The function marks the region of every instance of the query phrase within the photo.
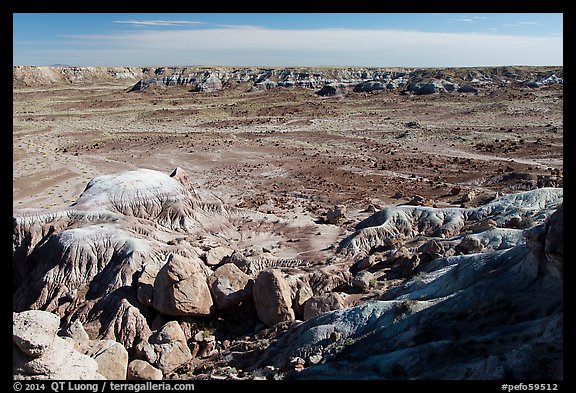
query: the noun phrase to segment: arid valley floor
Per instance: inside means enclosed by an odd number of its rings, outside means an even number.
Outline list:
[[[116,84],[63,85],[14,89],[13,176],[14,183],[13,198],[15,207],[52,207],[72,203],[93,176],[142,167],[164,171],[180,166],[191,175],[196,185],[226,199],[228,203],[254,207],[267,203],[282,209],[282,202],[289,201],[315,208],[327,208],[338,202],[364,207],[366,203],[388,204],[405,202],[413,194],[420,194],[439,203],[453,201],[449,191],[455,185],[485,193],[523,189],[521,183],[540,175],[556,175],[563,168],[563,90],[557,86],[543,89],[517,88],[496,89],[478,94],[454,93],[415,96],[384,92],[374,94],[356,93],[333,97],[320,97],[311,89],[300,88],[250,92],[249,83],[213,93],[190,93],[187,87],[156,87],[140,92],[126,92],[135,83],[122,80]],[[405,198],[392,199],[398,190]]]
[[[461,297],[458,304],[438,300],[457,297],[494,276],[495,283],[510,280],[506,268],[525,270],[535,245],[553,231],[551,215],[557,208],[563,184],[563,85],[556,83],[527,86],[533,74],[562,76],[562,67],[509,68],[519,79],[506,84],[479,86],[476,92],[441,91],[418,95],[404,89],[365,91],[341,88],[334,95],[320,96],[317,88],[291,87],[254,88],[253,81],[227,82],[212,91],[193,92],[189,85],[164,86],[156,83],[136,92],[130,90],[143,77],[45,81],[36,77],[37,69],[14,69],[13,114],[14,313],[36,308],[59,315],[60,329],[71,331],[72,322],[80,319],[91,341],[110,339],[125,346],[131,363],[136,358],[162,371],[165,378],[236,379],[326,378],[423,379],[562,378],[562,369],[542,367],[562,360],[561,348],[549,344],[561,336],[556,319],[562,317],[562,302],[558,303],[558,261],[547,242],[538,266],[554,259],[554,273],[534,273],[517,292]],[[114,210],[114,220],[100,217],[89,225],[114,225],[153,245],[155,272],[145,271],[146,260],[119,261],[120,248],[105,242],[93,247],[100,268],[90,273],[80,272],[89,262],[66,271],[70,257],[89,258],[48,246],[55,235],[89,227],[70,213],[87,207],[88,199],[77,200],[93,178],[142,168],[175,175],[205,204],[226,206],[227,212],[248,211],[247,216],[228,218],[236,230],[232,233],[208,229],[209,216],[198,220],[200,228],[174,222],[181,211],[168,213],[170,224],[157,223],[145,214]],[[235,263],[262,294],[265,280],[273,281],[271,293],[289,305],[290,310],[277,310],[270,323],[251,296],[221,310],[212,291],[217,311],[189,312],[156,304],[156,299],[140,300],[144,274],[151,274],[154,296],[169,253],[205,262],[201,268],[211,286],[213,271],[231,263],[222,258],[209,264],[207,254],[218,247],[233,250],[248,258],[306,261],[307,265],[281,265],[267,269],[245,268],[249,262]],[[437,288],[418,296],[406,289],[417,274],[431,276],[417,285],[435,283],[443,272],[459,257],[478,258],[491,254],[500,264],[472,277],[448,294]],[[336,328],[307,342],[304,325],[328,321],[322,311],[351,309],[373,307],[362,324],[367,330]],[[104,278],[108,289],[128,291],[130,313],[109,315],[102,311],[108,292],[94,289],[92,282]],[[170,360],[157,336],[160,329],[182,332],[186,355]],[[470,218],[485,206],[521,192],[525,206],[507,202],[501,222],[496,213]],[[457,229],[436,233],[435,220],[421,217],[421,211],[443,220],[455,211],[467,217]],[[366,234],[366,227],[385,225],[380,211],[398,212],[404,209],[386,236]],[[46,254],[45,272],[67,289],[53,286],[41,277],[27,276]],[[13,372],[26,378],[42,377],[18,357]],[[437,79],[461,79],[474,69],[446,70]],[[314,317],[304,318],[306,300],[320,298]],[[445,320],[455,322],[446,339],[433,332]],[[397,347],[375,347],[369,336],[397,343]],[[484,235],[482,229],[465,230],[477,224],[490,230],[519,231]],[[542,295],[532,311],[522,311],[539,290]],[[480,246],[467,249],[461,240],[470,234]],[[406,325],[422,328],[409,339],[403,336]],[[76,350],[94,355],[94,346],[78,344]],[[72,284],[62,277],[68,274],[87,275]],[[502,238],[534,239],[503,246]],[[441,371],[444,356],[450,356],[451,371]],[[542,223],[544,235],[524,234]],[[111,264],[118,264],[118,278],[108,277]],[[325,297],[338,292],[337,307]],[[437,254],[430,251],[431,245],[445,244]],[[349,364],[366,365],[366,375]],[[371,272],[364,285],[358,272]],[[425,357],[429,370],[417,364]],[[502,70],[481,69],[484,75]],[[125,319],[137,314],[135,325]],[[275,271],[267,279],[261,271]],[[320,279],[313,267],[324,270]],[[351,322],[344,317],[336,326]],[[138,331],[124,335],[120,329]],[[135,378],[135,366],[127,372]]]

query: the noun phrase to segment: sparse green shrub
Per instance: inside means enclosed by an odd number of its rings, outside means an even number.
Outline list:
[[[404,300],[396,307],[395,312],[395,317],[397,317],[397,318],[405,314],[411,310],[410,301],[408,300]]]
[[[530,228],[536,225],[536,224],[533,218],[528,216],[526,216],[522,218],[518,226],[519,229],[525,229]]]

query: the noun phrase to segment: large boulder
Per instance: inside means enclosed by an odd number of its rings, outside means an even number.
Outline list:
[[[432,82],[430,83],[415,84],[412,90],[412,92],[416,95],[424,95],[436,93],[443,89],[443,86],[440,85]]]
[[[47,352],[54,344],[60,321],[57,315],[39,310],[31,310],[19,313],[13,313],[13,341],[20,351],[29,356],[36,358],[41,356]]]
[[[171,373],[176,369],[192,359],[192,354],[187,344],[187,341],[184,333],[177,321],[170,321],[157,330],[149,339],[149,343],[152,347],[154,352],[152,360],[152,363],[165,374]]]
[[[360,271],[365,270],[375,265],[377,260],[375,255],[369,255],[358,260],[355,265],[357,270]]]
[[[459,250],[460,250],[467,254],[470,253],[474,253],[481,252],[484,247],[480,239],[470,236],[465,236],[457,246]]]
[[[233,263],[228,263],[218,268],[208,279],[208,283],[217,309],[222,310],[228,309],[237,305],[251,296],[253,283],[249,276],[243,272]]]
[[[153,307],[163,314],[173,316],[206,316],[211,314],[213,310],[213,302],[202,265],[202,261],[196,257],[185,258],[177,254],[171,254],[167,262],[158,273],[154,285]]]
[[[82,354],[74,349],[74,341],[70,339],[65,339],[57,336],[59,317],[52,313],[36,310],[31,310],[13,314],[13,379],[35,379],[86,380],[105,379],[98,371],[98,364],[94,359]]]
[[[111,340],[89,340],[83,342],[80,346],[80,352],[93,358],[98,364],[98,372],[108,379],[113,380],[125,380],[127,375],[128,357],[128,353],[124,347],[119,343]]]
[[[331,293],[322,295],[317,295],[312,297],[304,304],[304,308],[303,312],[304,320],[308,320],[315,317],[319,315],[327,312],[344,308],[345,303],[343,298],[340,294],[336,292]]]
[[[224,258],[228,257],[234,253],[234,249],[227,247],[220,246],[213,248],[206,252],[205,257],[206,263],[210,266],[214,266],[218,265],[222,262]]]
[[[127,380],[162,380],[163,376],[162,371],[154,367],[147,362],[139,359],[135,359],[128,365],[127,376]]]
[[[253,292],[254,301],[259,319],[267,326],[272,326],[280,322],[295,320],[294,310],[292,308],[291,291],[290,286],[279,270],[274,269],[262,271],[257,277],[254,285]]]
[[[308,282],[300,280],[297,280],[296,288],[294,292],[293,307],[297,319],[303,319],[304,307],[305,303],[314,295],[313,291]]]
[[[370,272],[366,270],[360,272],[356,275],[352,281],[352,286],[353,286],[362,290],[366,290],[369,289],[373,282],[375,278],[375,276]]]

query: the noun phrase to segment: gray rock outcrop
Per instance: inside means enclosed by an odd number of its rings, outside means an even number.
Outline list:
[[[354,87],[353,91],[356,92],[371,92],[385,90],[386,86],[381,82],[369,81],[358,84]]]
[[[368,92],[407,89],[415,94],[428,94],[440,91],[449,92],[457,91],[468,92],[478,88],[496,87],[502,84],[518,83],[525,86],[535,88],[542,86],[563,85],[563,67],[549,67],[545,70],[528,67],[515,67],[513,73],[510,67],[481,68],[471,70],[461,69],[445,69],[432,72],[428,69],[417,69],[349,68],[317,68],[311,67],[303,68],[216,67],[75,67],[13,66],[13,85],[23,87],[53,85],[109,83],[120,80],[132,81],[133,85],[130,90],[135,92],[144,90],[152,86],[186,86],[197,92],[213,92],[238,84],[249,83],[252,89],[263,90],[275,88],[288,88],[299,87],[321,90],[326,86],[330,86],[324,91],[329,94],[333,91],[330,87],[350,86],[357,92]]]
[[[316,94],[323,97],[330,96],[334,96],[337,94],[337,90],[336,87],[329,85],[324,85],[320,90],[316,92]]]
[[[449,257],[428,262],[419,274],[406,280],[403,285],[387,292],[384,299],[364,303],[358,306],[321,314],[292,329],[261,355],[253,367],[261,367],[265,364],[289,370],[291,360],[297,357],[305,358],[310,354],[330,354],[322,362],[286,375],[287,379],[516,379],[530,378],[553,380],[563,379],[562,341],[563,297],[561,268],[563,264],[562,206],[542,223],[524,232],[527,239],[526,243],[498,251]]]
[[[469,84],[467,84],[460,86],[457,90],[458,92],[465,93],[478,93],[478,89],[477,89]]]
[[[500,228],[505,227],[510,218],[514,216],[530,217],[536,223],[541,223],[561,204],[563,192],[562,188],[542,188],[534,190],[503,196],[477,208],[438,208],[414,206],[400,206],[385,208],[358,224],[356,232],[340,243],[340,252],[353,255],[365,253],[376,247],[396,243],[400,241],[405,242],[419,235],[446,238],[454,237],[467,230],[478,232],[490,230],[496,226]]]
[[[195,91],[200,92],[213,92],[222,89],[222,82],[217,75],[213,74],[211,74],[205,79],[204,79],[195,86],[197,87],[193,90]]]

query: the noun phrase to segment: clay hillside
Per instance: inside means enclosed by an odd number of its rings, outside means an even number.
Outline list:
[[[208,380],[443,379],[560,380],[563,375],[563,67],[498,67],[437,69],[208,67],[51,67],[13,66],[13,378],[18,379]]]

